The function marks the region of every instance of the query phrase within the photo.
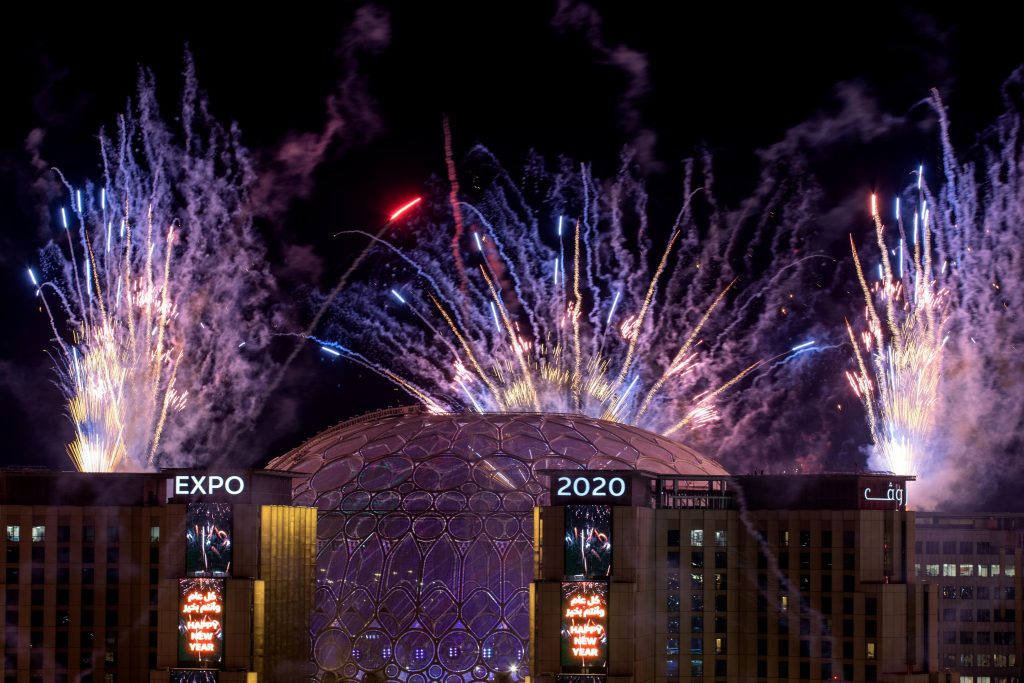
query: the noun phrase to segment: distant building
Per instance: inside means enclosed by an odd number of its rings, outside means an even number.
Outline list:
[[[905,508],[906,477],[876,474],[709,477],[695,471],[689,476],[615,472],[551,472],[551,504],[536,508],[535,526],[537,545],[532,605],[531,672],[539,683],[743,682],[812,681],[946,681],[938,672],[937,585],[914,581],[914,514]]]
[[[1024,514],[968,514],[918,513],[916,523],[916,556],[914,569],[918,581],[932,584],[938,596],[939,668],[959,672],[958,683],[1021,683],[1024,664],[1022,565],[1022,548],[1024,544]]]
[[[141,474],[86,474],[27,469],[0,471],[0,539],[4,564],[1,597],[5,628],[1,647],[4,683],[134,683],[138,682],[229,683],[300,680],[309,658],[309,619],[313,595],[316,530],[315,509],[291,506],[291,480],[286,474],[251,471],[168,470]]]

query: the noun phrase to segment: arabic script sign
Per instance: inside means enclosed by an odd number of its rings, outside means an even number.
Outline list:
[[[877,503],[887,504],[880,506],[884,509],[888,509],[892,507],[900,508],[904,508],[906,504],[906,493],[905,482],[888,482],[884,488],[880,485],[870,486],[863,489],[863,500],[872,503],[869,507],[873,508],[877,507]]]

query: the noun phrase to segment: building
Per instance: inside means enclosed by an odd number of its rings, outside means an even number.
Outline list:
[[[540,472],[553,468],[593,470],[638,468],[666,475],[686,473],[725,474],[718,464],[683,445],[638,428],[576,415],[538,414],[485,414],[433,415],[417,409],[396,409],[372,414],[337,425],[270,463],[270,467],[295,473],[294,503],[319,509],[316,602],[311,625],[316,680],[327,682],[379,679],[388,681],[470,683],[512,674],[519,680],[529,674],[530,592],[534,566],[533,507],[548,503],[547,477]]]
[[[5,628],[2,650],[4,683],[139,682],[227,683],[296,680],[308,667],[308,616],[311,610],[315,535],[315,510],[291,505],[290,478],[277,472],[174,470],[135,474],[91,474],[22,469],[0,471],[0,521],[4,565],[2,599]]]
[[[733,682],[820,681],[946,681],[937,671],[937,586],[914,581],[914,513],[906,510],[906,477],[876,474],[749,476],[707,475],[693,468],[686,476],[631,472],[550,471],[551,503],[537,507],[535,523],[537,546],[532,603],[531,670],[537,683]]]
[[[959,672],[959,683],[1021,683],[1024,649],[1022,606],[1022,548],[1024,544],[1024,514],[995,514],[989,515],[934,513],[917,513],[915,573],[918,581],[932,584],[938,597],[939,667]]]

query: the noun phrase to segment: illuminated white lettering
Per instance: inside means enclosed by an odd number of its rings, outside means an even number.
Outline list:
[[[232,475],[225,480],[224,488],[229,494],[236,495],[240,494],[244,489],[244,481],[240,476]],[[231,485],[232,481],[237,482],[237,487],[233,490]]]
[[[188,476],[184,475],[179,475],[175,477],[175,495],[186,495],[189,493],[188,484]]]

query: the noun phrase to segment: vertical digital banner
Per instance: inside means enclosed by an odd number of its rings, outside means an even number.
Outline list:
[[[196,664],[210,664],[221,663],[223,655],[224,580],[208,578],[179,578],[179,661],[183,663]]]
[[[612,568],[612,507],[608,505],[570,505],[565,507],[565,546],[564,573],[567,578],[598,579],[606,579],[610,576]]]
[[[607,626],[608,586],[607,582],[586,581],[562,582],[561,659],[562,671],[592,673],[604,671],[607,665],[607,647],[608,643]]]
[[[201,503],[188,503],[186,513],[186,574],[190,577],[228,577],[230,573],[232,554],[232,506],[228,503]]]
[[[218,672],[213,670],[179,669],[175,669],[170,671],[170,683],[218,683]]]

